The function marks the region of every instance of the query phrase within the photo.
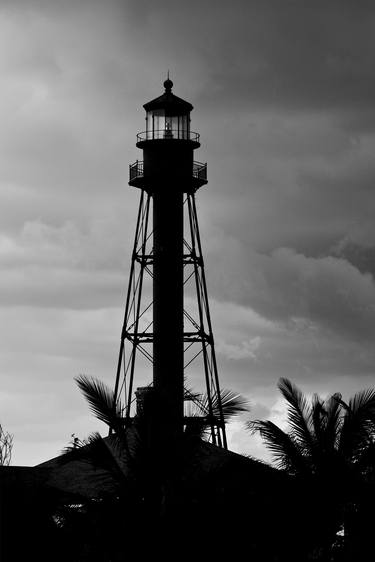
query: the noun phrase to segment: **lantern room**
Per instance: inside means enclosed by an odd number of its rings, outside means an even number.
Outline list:
[[[164,83],[165,92],[157,98],[147,103],[143,106],[146,111],[146,131],[138,135],[138,142],[153,140],[189,140],[198,141],[198,134],[190,132],[190,113],[193,108],[191,104],[176,96],[172,92],[173,82],[168,78]]]
[[[173,82],[169,78],[164,81],[164,94],[143,105],[146,112],[146,130],[138,134],[136,146],[143,150],[143,160],[138,160],[130,166],[130,185],[141,188],[153,193],[161,189],[165,192],[169,190],[188,193],[195,192],[198,188],[207,183],[207,169],[206,164],[194,161],[193,152],[200,146],[199,139],[199,134],[190,130],[190,116],[193,106],[188,102],[178,97],[172,93]]]

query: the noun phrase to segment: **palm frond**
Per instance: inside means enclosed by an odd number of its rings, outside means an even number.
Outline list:
[[[280,429],[277,425],[270,421],[253,420],[247,423],[247,428],[253,433],[259,433],[268,448],[271,452],[274,458],[277,467],[287,471],[292,474],[304,473],[308,467],[302,451],[299,445],[292,436]]]
[[[341,400],[340,403],[345,412],[342,425],[339,447],[341,453],[347,457],[355,457],[370,441],[375,429],[375,389],[367,389],[357,393],[350,399],[348,404]]]
[[[194,392],[192,388],[185,385],[184,383],[184,400],[193,402],[198,399],[202,395],[199,393]]]
[[[325,401],[324,406],[326,414],[323,434],[324,436],[324,441],[323,446],[326,451],[333,451],[337,449],[342,423],[342,408],[341,401],[342,397],[340,393],[335,393]]]
[[[121,414],[122,408],[120,403],[115,403],[115,399],[114,392],[110,389],[100,380],[83,375],[79,375],[75,380],[86,399],[89,404],[90,409],[97,419],[98,419],[116,431],[120,431],[124,424]]]
[[[359,474],[366,476],[367,480],[374,482],[375,478],[375,441],[373,440],[365,446],[364,446],[357,456],[356,463],[356,468]]]
[[[237,415],[243,412],[248,411],[249,407],[248,400],[243,396],[228,389],[221,389],[219,397],[216,393],[213,400],[213,411],[215,416],[218,416],[220,412],[220,401],[223,414],[224,420],[227,421],[232,417]]]
[[[375,412],[375,389],[369,388],[356,393],[353,398],[349,402],[349,406],[353,413],[357,413],[362,412],[362,415],[370,416],[374,416]]]
[[[191,399],[187,409],[186,414],[189,419],[184,429],[184,435],[188,438],[199,438],[205,440],[209,439],[210,433],[211,432],[210,428],[214,415],[210,417],[209,414],[210,409],[208,399],[206,394],[202,395],[198,394]]]
[[[188,397],[191,403],[188,413],[190,419],[184,431],[185,435],[189,437],[198,437],[202,439],[210,438],[210,427],[213,421],[219,421],[222,414],[225,424],[234,416],[240,413],[248,410],[248,401],[241,395],[227,389],[222,389],[219,396],[217,392],[210,400],[207,394],[201,394],[193,393],[190,389],[185,389],[185,393]]]
[[[72,436],[74,438],[69,445],[65,446],[61,452],[61,462],[69,462],[69,460],[73,458],[82,459],[85,457],[85,453],[91,445],[97,441],[102,439],[101,435],[97,432],[92,432],[87,438],[81,439],[76,438],[74,433]]]
[[[210,402],[208,394],[205,394],[195,402],[202,415],[208,416],[212,416],[215,418],[220,419],[222,414],[225,422],[229,421],[230,418],[242,412],[248,411],[249,405],[247,399],[241,395],[228,389],[222,389],[219,394],[215,393]]]
[[[279,389],[288,403],[288,420],[291,427],[291,434],[295,440],[299,442],[302,447],[308,451],[312,452],[315,444],[314,436],[311,430],[312,426],[311,413],[311,409],[306,398],[297,386],[287,379],[285,378],[280,378],[278,385]]]
[[[315,393],[312,398],[311,415],[311,421],[313,430],[317,441],[321,442],[323,438],[324,427],[323,429],[324,419],[326,414],[324,406],[324,400],[320,398],[318,394]]]
[[[113,482],[119,483],[123,485],[127,484],[125,469],[125,460],[123,457],[123,450],[118,446],[115,436],[110,436],[104,439],[98,432],[94,432],[85,439],[76,442],[72,445],[65,447],[59,460],[62,465],[72,461],[79,461],[87,463],[96,469],[105,471],[106,475],[100,474],[96,475],[103,480],[109,479]]]

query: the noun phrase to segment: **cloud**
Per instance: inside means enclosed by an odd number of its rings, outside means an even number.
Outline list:
[[[48,225],[40,221],[25,222],[21,230],[16,236],[3,233],[0,237],[0,260],[2,271],[0,282],[0,303],[4,306],[27,305],[45,307],[98,308],[122,304],[127,275],[127,269],[130,259],[131,247],[124,244],[123,235],[127,230],[120,218],[113,215],[94,219],[86,226],[68,220],[60,226]],[[129,232],[133,229],[129,226]]]
[[[246,358],[256,360],[256,353],[258,349],[261,344],[261,339],[258,335],[252,339],[235,344],[232,344],[219,341],[216,346],[216,350],[229,358],[234,360]]]
[[[210,266],[212,288],[216,297],[250,307],[265,318],[286,324],[301,320],[325,330],[339,334],[345,338],[371,340],[375,332],[375,284],[371,274],[361,272],[347,260],[333,256],[309,257],[288,248],[277,248],[269,255],[261,254],[250,251],[235,240],[216,236],[216,244],[211,244],[208,258]]]
[[[109,218],[102,217],[91,222],[88,230],[84,230],[71,221],[67,221],[59,227],[48,225],[40,221],[25,222],[17,238],[3,235],[0,239],[0,259],[4,265],[13,266],[42,265],[52,267],[57,266],[64,267],[91,269],[105,267],[118,271],[119,263],[124,264],[125,257],[121,253],[122,245],[120,239],[123,229],[116,221],[116,216]],[[128,254],[125,261],[128,263]]]
[[[266,320],[247,307],[211,299],[212,318],[217,349],[217,357],[220,381],[222,385],[244,393],[250,397],[250,404],[269,404],[275,397],[277,381],[282,377],[286,377],[303,386],[306,391],[312,393],[318,391],[327,393],[348,388],[353,389],[354,380],[357,387],[366,387],[371,384],[374,373],[375,352],[372,341],[344,338],[339,334],[334,334],[303,320],[283,323]],[[256,359],[249,356],[238,356],[233,360],[223,351],[222,342],[233,345],[246,339],[251,340],[259,337],[262,342],[256,352]]]

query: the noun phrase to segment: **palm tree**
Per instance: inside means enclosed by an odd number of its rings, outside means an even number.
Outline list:
[[[138,415],[130,421],[122,416],[122,405],[114,400],[114,392],[99,380],[82,375],[76,378],[77,383],[95,417],[106,424],[111,431],[109,436],[104,438],[98,433],[94,433],[84,440],[76,440],[64,450],[63,462],[73,458],[84,460],[101,469],[100,474],[103,484],[105,475],[111,483],[115,484],[117,499],[125,506],[131,506],[133,526],[138,517],[140,527],[144,528],[147,519],[154,528],[157,521],[163,527],[166,519],[173,520],[185,500],[191,497],[190,485],[184,475],[185,465],[194,454],[202,440],[209,437],[209,428],[211,420],[208,414],[208,402],[207,397],[194,394],[191,390],[185,389],[185,395],[189,397],[193,405],[190,412],[192,423],[188,425],[180,441],[165,448],[154,431],[153,408],[148,407],[144,415]],[[243,397],[229,390],[222,390],[221,395],[221,411],[226,422],[235,415],[247,409],[247,402]],[[211,401],[213,416],[218,415],[219,403],[218,396]],[[196,416],[197,423],[193,422]]]
[[[361,512],[361,500],[364,487],[374,479],[375,439],[375,388],[356,393],[347,403],[338,392],[324,400],[315,394],[310,403],[301,391],[286,378],[281,378],[278,386],[288,405],[288,419],[289,429],[284,431],[271,421],[254,420],[248,423],[249,430],[259,433],[272,453],[277,467],[291,475],[299,488],[304,508],[304,520],[316,538],[312,542],[312,548],[320,552],[321,559],[328,560],[338,531],[344,527],[345,541],[350,533],[351,522],[354,514]]]

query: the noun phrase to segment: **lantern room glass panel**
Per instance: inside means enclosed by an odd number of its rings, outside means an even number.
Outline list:
[[[164,109],[159,110],[153,110],[146,113],[146,136],[147,140],[158,139],[190,139],[190,122],[189,115],[166,115]]]
[[[189,115],[182,115],[178,117],[178,120],[179,138],[185,139],[189,139],[190,137],[190,119]]]

